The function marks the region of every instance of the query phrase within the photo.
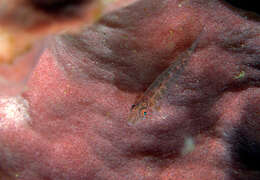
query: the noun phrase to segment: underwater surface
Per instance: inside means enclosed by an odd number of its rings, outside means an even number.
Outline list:
[[[9,34],[0,44],[0,79],[0,180],[179,180],[260,180],[260,25],[259,12],[252,6],[246,7],[234,1],[212,0],[124,0],[111,2],[102,12],[94,5],[94,10],[88,7],[90,2],[78,0],[71,4],[69,0],[60,1],[56,0],[54,4],[37,0],[25,1],[37,4],[22,6],[30,9],[27,11],[33,14],[30,27],[17,23],[15,15],[7,21],[6,15],[10,15],[9,11],[0,11],[0,24],[16,28],[33,38],[25,42],[25,35],[17,34],[14,38],[22,49],[9,56],[1,56],[1,52],[8,52],[1,49]],[[61,21],[72,23],[69,14],[76,21],[79,17],[86,25],[75,31],[55,31],[52,25],[61,26]],[[22,10],[21,6],[17,5],[17,9]],[[26,53],[20,53],[26,48]],[[86,13],[80,14],[79,10]]]

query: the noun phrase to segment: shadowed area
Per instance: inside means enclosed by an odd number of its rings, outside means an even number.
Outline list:
[[[255,1],[238,0],[226,0],[227,2],[236,7],[242,9],[249,11],[252,11],[257,13],[260,14],[260,12],[258,8],[257,7],[257,2]]]
[[[45,12],[52,13],[56,13],[61,11],[69,7],[69,8],[73,8],[74,5],[75,6],[79,6],[83,4],[85,0],[52,0],[31,0],[32,5],[36,8],[40,10],[47,11]],[[90,0],[86,0],[88,1],[90,2]],[[75,7],[74,8],[76,9]]]
[[[26,91],[18,97],[0,96],[0,170],[1,176],[8,180],[20,179],[25,180],[98,180],[102,179],[116,180],[120,179],[137,180],[203,180],[222,179],[226,180],[241,179],[260,179],[258,164],[252,164],[246,160],[258,158],[259,144],[259,120],[258,116],[260,75],[259,67],[260,49],[260,28],[258,19],[247,18],[243,10],[235,10],[222,1],[190,0],[142,0],[108,14],[93,26],[84,28],[80,33],[62,35],[49,37],[35,69],[29,78]],[[128,123],[131,117],[143,118],[137,123]]]

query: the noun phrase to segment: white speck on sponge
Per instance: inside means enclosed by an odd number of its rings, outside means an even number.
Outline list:
[[[185,137],[184,144],[184,145],[182,149],[182,155],[185,155],[193,151],[195,147],[194,141],[192,137],[187,137],[186,139]]]
[[[6,128],[11,127],[9,126],[16,127],[25,126],[28,122],[30,119],[30,117],[28,111],[29,105],[27,101],[28,100],[26,100],[20,96],[16,96],[18,97],[12,97],[4,98],[0,99],[0,129]]]

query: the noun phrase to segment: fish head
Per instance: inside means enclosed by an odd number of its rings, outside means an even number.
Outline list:
[[[135,104],[132,106],[131,111],[129,115],[128,122],[131,125],[133,125],[137,123],[148,119],[149,115],[149,112],[148,103],[144,102],[140,102],[142,103]]]

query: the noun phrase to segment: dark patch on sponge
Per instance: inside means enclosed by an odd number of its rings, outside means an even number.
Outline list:
[[[48,14],[54,14],[56,15],[70,13],[71,15],[76,14],[77,14],[77,9],[81,7],[83,4],[92,2],[92,0],[30,0],[31,5],[36,9],[40,11],[42,11]]]
[[[247,132],[248,131],[253,130],[242,127],[237,127],[239,128],[235,129],[231,138],[232,139],[231,156],[232,160],[233,158],[234,163],[239,164],[239,166],[243,169],[253,171],[259,171],[260,173],[260,142],[258,138],[258,140]]]
[[[260,1],[250,0],[224,0],[228,3],[235,7],[248,11],[250,11],[260,14],[259,5],[258,6],[259,2]]]
[[[260,111],[254,106],[248,107],[245,115],[243,115],[241,124],[237,125],[231,129],[229,131],[224,139],[226,140],[228,149],[228,153],[230,161],[229,163],[230,167],[229,172],[231,179],[240,180],[244,180],[248,179],[253,180],[260,180],[260,117],[259,115]]]

